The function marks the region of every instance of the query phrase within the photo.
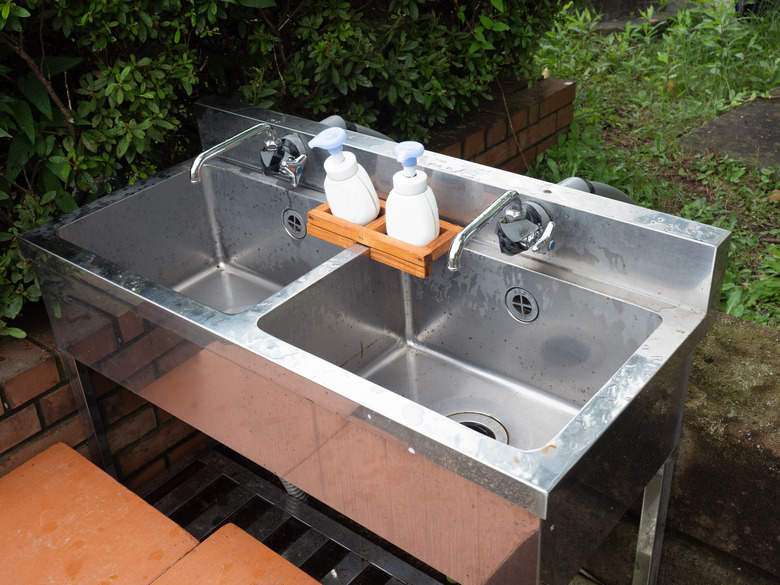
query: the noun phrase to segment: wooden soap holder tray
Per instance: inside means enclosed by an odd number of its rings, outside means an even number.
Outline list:
[[[380,200],[381,209],[380,214],[376,219],[365,226],[358,225],[332,215],[329,205],[325,203],[308,212],[308,221],[307,232],[316,237],[345,248],[358,243],[370,248],[370,258],[418,277],[425,278],[430,275],[432,262],[447,252],[454,237],[463,227],[440,220],[440,235],[424,247],[414,246],[386,235],[385,200]]]

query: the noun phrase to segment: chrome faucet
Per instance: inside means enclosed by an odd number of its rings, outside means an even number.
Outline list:
[[[297,187],[307,156],[301,153],[297,144],[300,140],[296,140],[291,136],[278,140],[271,126],[265,123],[260,123],[222,142],[198,155],[193,162],[190,171],[190,181],[196,183],[200,181],[200,172],[203,165],[213,157],[221,155],[230,149],[249,138],[260,135],[263,141],[260,156],[263,171],[266,175],[271,174],[284,177],[292,183],[293,187]]]
[[[465,246],[478,230],[488,223],[505,209],[505,214],[496,227],[501,251],[507,254],[515,254],[529,249],[534,252],[539,252],[545,244],[550,250],[554,249],[555,243],[551,238],[555,225],[542,207],[534,202],[523,203],[516,191],[510,190],[505,193],[481,213],[454,237],[451,245],[448,258],[448,269],[454,272],[460,269],[460,258]]]

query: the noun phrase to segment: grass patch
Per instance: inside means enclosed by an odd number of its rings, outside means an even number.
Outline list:
[[[576,115],[569,134],[541,159],[529,174],[555,183],[571,175],[606,183],[621,189],[641,205],[732,231],[730,254],[720,308],[727,313],[779,328],[780,324],[780,168],[756,169],[715,152],[692,156],[681,151],[678,140],[692,130],[747,101],[770,96],[770,90],[780,85],[780,11],[774,10],[761,17],[737,17],[733,4],[699,1],[661,21],[651,9],[642,14],[642,21],[606,35],[595,30],[599,18],[587,9],[568,4],[557,27],[546,35],[536,59],[539,71],[546,70],[551,76],[577,81]]]

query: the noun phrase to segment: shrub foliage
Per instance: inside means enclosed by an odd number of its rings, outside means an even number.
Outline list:
[[[371,125],[400,138],[424,138],[432,124],[463,114],[476,105],[496,76],[514,72],[522,77],[540,36],[553,26],[558,3],[553,0],[493,0],[489,3],[415,0],[367,1],[326,0],[279,2],[272,0],[0,0],[0,297],[0,334],[24,335],[7,323],[19,314],[25,301],[36,301],[41,295],[29,263],[18,253],[17,234],[191,155],[194,132],[189,113],[197,94],[218,94],[312,119],[336,112],[358,123]]]

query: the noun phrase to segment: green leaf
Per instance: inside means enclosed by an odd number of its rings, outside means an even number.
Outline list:
[[[51,57],[45,57],[39,64],[40,69],[44,76],[54,76],[70,69],[81,63],[83,59],[79,57],[55,56]]]
[[[47,191],[41,198],[40,203],[41,205],[45,205],[49,203],[54,200],[57,194],[57,191]]]
[[[50,120],[52,120],[52,110],[49,96],[45,88],[32,72],[18,79],[17,84],[23,95],[39,110]]]
[[[29,141],[25,135],[19,134],[13,138],[9,147],[6,171],[7,177],[9,181],[14,181],[21,171],[26,163],[30,160],[33,152],[33,144]]]
[[[12,106],[14,113],[15,119],[22,132],[28,137],[30,144],[34,143],[35,137],[35,125],[31,110],[28,103],[23,100],[15,100]]]
[[[49,166],[52,163],[46,163],[41,172],[41,181],[46,192],[52,191],[56,193],[63,188],[62,180],[59,177]]]
[[[70,176],[71,168],[67,158],[63,156],[51,156],[44,166],[58,179],[66,182],[69,176]],[[48,190],[56,187],[47,185]]]
[[[16,5],[14,5],[12,9],[13,12],[17,17],[24,18],[30,17],[30,12],[23,8],[23,7]]]
[[[58,208],[64,213],[72,211],[78,208],[78,205],[75,200],[69,192],[61,191],[55,198],[55,202]]]
[[[124,156],[127,151],[129,147],[130,143],[129,139],[125,135],[119,142],[117,146],[117,150],[116,152],[118,157]]]
[[[12,319],[17,316],[22,307],[23,301],[23,297],[20,295],[18,295],[13,297],[8,305],[5,309],[3,313],[4,316]]]
[[[732,289],[728,295],[725,310],[725,312],[732,315],[736,315],[737,312],[741,313],[741,310],[738,311],[738,308],[742,309],[744,307],[740,307],[740,303],[742,300],[742,292],[740,288],[736,287]]]
[[[26,338],[26,333],[22,330],[18,328],[12,327],[2,327],[0,330],[0,335],[8,335],[12,337],[19,338]]]
[[[94,153],[98,151],[100,141],[102,136],[100,132],[96,130],[89,130],[81,133],[81,141],[85,148],[90,151]]]
[[[500,12],[504,12],[504,7],[503,0],[491,0],[491,3],[494,8]]]

